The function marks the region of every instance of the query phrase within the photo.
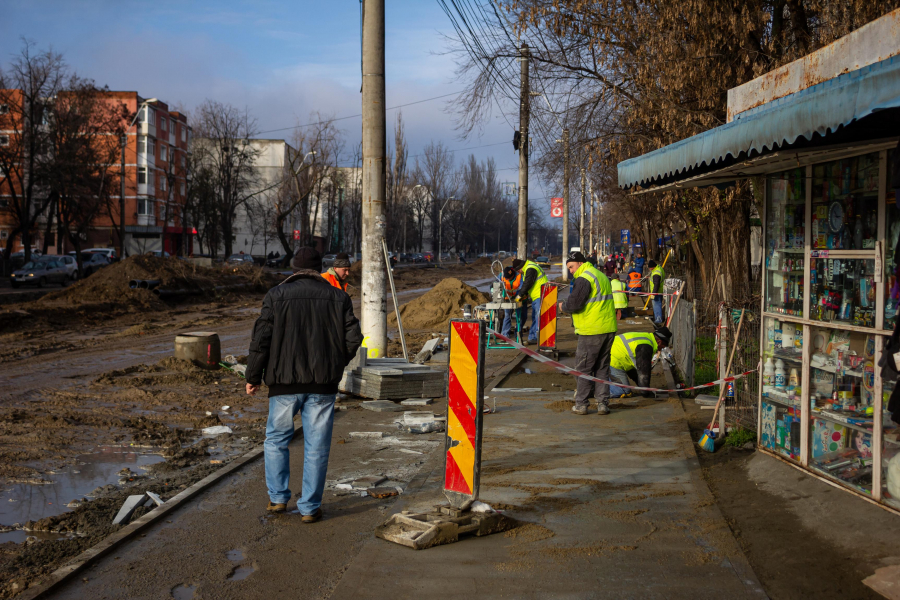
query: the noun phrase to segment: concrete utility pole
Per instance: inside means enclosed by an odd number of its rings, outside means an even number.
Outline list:
[[[361,328],[370,357],[385,358],[387,347],[386,299],[386,273],[382,255],[382,241],[386,228],[384,212],[385,190],[386,121],[385,106],[385,0],[364,0],[363,6],[362,105],[362,172],[362,287]]]
[[[519,151],[519,179],[518,184],[519,190],[518,213],[517,257],[524,260],[527,256],[528,184],[529,119],[530,113],[529,60],[530,53],[527,44],[523,43],[520,52],[521,73],[520,102],[520,126]]]
[[[582,253],[585,253],[585,211],[586,207],[585,200],[585,170],[583,166],[581,169],[581,208],[579,232],[580,237],[579,242],[579,246]]]
[[[590,204],[589,238],[589,245],[593,253],[594,245],[594,198],[592,190],[592,181],[593,180],[589,179],[588,184],[588,197]]]
[[[569,274],[565,264],[566,258],[569,252],[569,203],[570,199],[569,184],[569,179],[570,167],[569,162],[570,158],[569,149],[569,129],[563,129],[563,145],[564,159],[563,204],[562,259],[563,264],[562,273],[563,281],[568,281]]]

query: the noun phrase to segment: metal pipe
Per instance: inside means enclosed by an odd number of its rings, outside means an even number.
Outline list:
[[[399,303],[396,292],[387,248],[385,240],[382,238],[382,245],[387,272],[392,294],[393,301],[395,308],[395,312],[405,361],[409,362],[409,356],[399,308]]]

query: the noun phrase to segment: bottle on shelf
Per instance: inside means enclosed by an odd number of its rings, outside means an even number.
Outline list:
[[[774,385],[775,377],[775,368],[773,359],[770,355],[765,362],[763,376],[763,392],[766,396],[771,390]]]
[[[777,391],[782,392],[784,391],[786,384],[786,376],[784,366],[784,360],[778,359],[775,364],[775,369],[774,374],[775,384],[774,384]]]

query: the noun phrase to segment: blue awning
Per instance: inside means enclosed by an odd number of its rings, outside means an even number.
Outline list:
[[[731,161],[759,155],[795,143],[800,137],[811,141],[815,133],[824,136],[880,110],[900,107],[900,57],[896,56],[846,74],[739,114],[733,122],[618,164],[618,183],[623,189],[639,185],[644,188],[691,176]]]

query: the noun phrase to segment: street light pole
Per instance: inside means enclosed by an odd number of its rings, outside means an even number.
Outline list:
[[[439,212],[439,235],[438,262],[442,265],[442,225],[443,221],[442,216],[443,211],[446,206],[450,201],[456,199],[453,197],[449,197],[445,202],[441,208]]]

